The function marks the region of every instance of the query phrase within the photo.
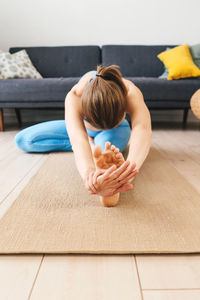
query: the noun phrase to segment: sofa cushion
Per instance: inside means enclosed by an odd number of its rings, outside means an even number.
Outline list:
[[[24,49],[13,54],[8,53],[10,52],[5,52],[1,51],[0,54],[0,79],[19,78],[42,78],[42,77],[35,68],[32,63],[28,55]]]
[[[174,47],[177,45],[117,45],[102,45],[102,64],[106,66],[113,64],[116,64],[120,66],[120,70],[123,77],[129,76],[136,77],[156,77],[160,76],[163,72],[163,63],[157,58],[157,54],[163,51],[168,47]]]
[[[195,64],[200,68],[200,44],[197,44],[190,46],[190,51]]]
[[[140,89],[143,94],[145,100],[172,100],[170,101],[178,100],[180,101],[189,100],[190,98],[193,94],[199,87],[199,79],[191,79],[169,80],[165,80],[157,78],[151,77],[148,78],[144,77],[126,77],[131,81]]]
[[[90,70],[96,69],[97,65],[101,60],[101,50],[99,46],[61,46],[57,47],[25,47],[11,48],[9,49],[10,53],[14,53],[23,49],[26,50],[32,62],[40,74],[44,77],[48,78],[69,77],[78,77]]]
[[[185,45],[178,46],[166,51],[164,51],[157,55],[157,56],[163,63],[166,67],[169,73],[168,80],[184,78],[192,77],[196,77],[200,76],[200,70],[195,64],[192,58],[191,53],[189,49],[189,45],[185,43]]]
[[[69,78],[55,78],[33,79],[11,79],[0,81],[0,105],[7,103],[7,108],[9,103],[19,103],[23,108],[23,103],[31,104],[32,103],[37,105],[39,103],[64,103],[65,98],[70,89],[77,83],[80,77],[71,77]],[[199,87],[199,79],[185,79],[169,81],[152,77],[125,77],[134,83],[142,91],[145,100],[189,100],[192,95]]]
[[[71,77],[69,78],[54,78],[32,79],[16,79],[0,80],[0,103],[5,101],[10,102],[35,102],[35,103],[43,101],[64,101],[66,95],[73,86],[77,83],[80,78],[78,77]]]
[[[197,67],[200,68],[200,44],[194,44],[196,45],[192,45],[189,47],[192,57],[192,58]],[[158,77],[160,78],[167,79],[167,78],[169,75],[167,68],[164,65],[164,70],[163,74]],[[172,48],[167,48],[166,51],[171,49]],[[197,78],[200,79],[200,77]]]

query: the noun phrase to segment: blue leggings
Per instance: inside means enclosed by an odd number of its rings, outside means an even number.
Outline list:
[[[48,121],[37,124],[24,129],[17,133],[15,137],[15,142],[18,148],[26,152],[44,152],[67,151],[72,151],[72,147],[70,141],[66,128],[65,120],[56,120],[52,121]],[[103,152],[105,149],[105,142],[110,141],[114,145],[119,148],[121,153],[125,149],[128,143],[130,136],[131,130],[128,121],[125,119],[120,125],[113,129],[109,130],[97,131],[93,131],[86,128],[88,136],[94,137],[94,143],[101,146]]]

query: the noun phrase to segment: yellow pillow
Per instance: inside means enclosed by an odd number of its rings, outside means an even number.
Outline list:
[[[193,61],[189,48],[188,44],[183,45],[179,46],[173,48],[173,49],[162,52],[156,56],[164,63],[169,73],[168,80],[175,79],[190,77],[196,77],[200,76],[200,70],[195,64]]]

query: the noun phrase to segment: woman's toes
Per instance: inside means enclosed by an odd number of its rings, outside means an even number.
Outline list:
[[[114,153],[118,153],[119,151],[119,147],[118,149],[115,145],[111,145],[111,149]]]
[[[124,162],[125,160],[122,153],[120,152],[118,152],[115,156],[116,159],[118,164],[119,164],[120,167]]]
[[[100,146],[99,145],[95,145],[93,154],[96,159],[97,159],[102,155],[102,151]]]
[[[124,160],[123,154],[121,152],[117,152],[119,153],[116,153],[115,157],[119,158],[123,158]]]
[[[114,151],[116,147],[113,145],[111,145],[111,150]]]
[[[105,144],[105,150],[108,150],[110,147],[111,144],[108,140]]]
[[[118,153],[119,152],[119,148],[117,148],[114,144],[113,146],[112,144],[111,149],[114,153]]]

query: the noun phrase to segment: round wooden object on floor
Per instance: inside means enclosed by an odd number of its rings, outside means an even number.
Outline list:
[[[199,119],[200,119],[200,89],[198,89],[193,95],[190,100],[190,103],[191,109],[195,116]]]

